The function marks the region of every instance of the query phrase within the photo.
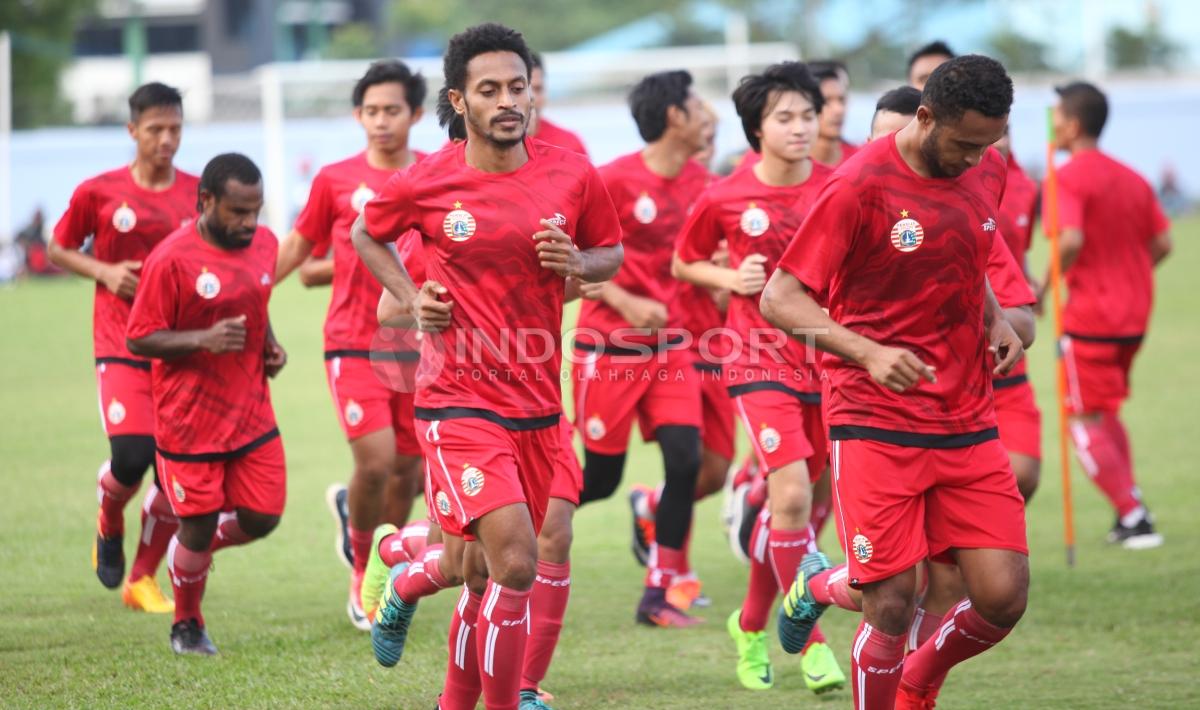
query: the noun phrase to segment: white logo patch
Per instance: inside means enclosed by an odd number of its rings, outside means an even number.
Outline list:
[[[448,213],[443,222],[443,231],[447,237],[456,242],[463,242],[470,238],[476,231],[476,222],[473,216],[467,211],[461,208],[462,203],[455,201],[455,209]]]
[[[561,229],[565,228],[567,224],[567,218],[563,214],[556,212],[553,217],[549,218],[548,221],[555,226]]]
[[[186,496],[185,491],[178,481],[173,478],[173,492],[177,501],[181,503],[185,501]]]
[[[905,217],[896,223],[891,230],[890,239],[893,246],[898,250],[905,253],[911,252],[920,247],[924,239],[923,227],[915,220]],[[901,215],[907,215],[907,211],[903,211]]]
[[[120,402],[114,398],[110,403],[107,409],[106,415],[109,422],[114,425],[118,425],[122,423],[126,417],[127,412],[125,406]]]
[[[650,224],[657,218],[657,206],[653,199],[646,193],[642,193],[634,205],[634,216],[637,221],[643,224]]]
[[[221,283],[218,277],[213,273],[203,269],[196,282],[196,292],[203,298],[210,300],[214,298],[220,293],[221,287]]]
[[[463,473],[461,477],[461,485],[464,492],[467,496],[473,497],[479,494],[482,490],[484,486],[484,475],[482,471],[472,466],[465,465]]]
[[[778,450],[782,442],[781,434],[775,429],[768,426],[764,426],[759,433],[758,439],[761,446],[766,453],[773,453]]]
[[[758,237],[765,233],[770,227],[770,220],[768,214],[762,209],[757,207],[755,203],[751,202],[748,207],[742,214],[740,220],[740,226],[743,232],[751,237]]]
[[[997,228],[996,220],[990,216],[981,226],[984,232],[995,232]]]
[[[451,511],[450,501],[447,495],[444,491],[439,491],[436,496],[436,505],[439,513],[444,516],[449,516]]]
[[[859,533],[854,536],[851,547],[856,560],[860,563],[866,564],[871,558],[873,554],[873,545],[867,537]]]
[[[121,207],[114,211],[112,219],[112,226],[119,232],[124,233],[128,233],[136,226],[137,220],[136,212],[125,203],[122,203]]]
[[[362,422],[364,414],[363,407],[353,400],[349,400],[344,409],[344,414],[347,424],[352,427],[356,426]]]
[[[359,187],[352,193],[350,203],[355,212],[362,212],[365,204],[375,197],[376,193],[364,183],[360,183]]]
[[[593,440],[598,440],[604,437],[606,430],[604,422],[598,416],[594,415],[587,419],[585,426],[585,430],[588,437]]]

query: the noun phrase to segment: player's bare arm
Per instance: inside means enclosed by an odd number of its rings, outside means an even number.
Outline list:
[[[332,283],[334,275],[334,262],[331,257],[319,258],[310,255],[299,267],[298,276],[303,286],[310,288],[328,285]]]
[[[806,287],[790,273],[780,269],[773,274],[764,289],[760,304],[761,313],[772,324],[799,339],[811,336],[816,347],[858,364],[868,371],[876,383],[896,393],[901,393],[917,385],[921,379],[936,383],[934,368],[926,364],[908,350],[885,346],[850,330],[833,320],[812,297]]]
[[[186,356],[202,350],[216,354],[239,352],[244,349],[246,338],[245,315],[221,319],[208,329],[183,331],[161,330],[137,339],[127,339],[127,345],[131,353],[142,357],[168,360]]]
[[[311,255],[314,245],[294,228],[280,245],[276,261],[275,276],[274,283],[279,284],[298,267]]]
[[[767,280],[767,276],[765,268],[766,256],[759,254],[748,255],[736,269],[719,265],[710,260],[700,260],[689,263],[680,258],[677,252],[673,257],[672,274],[675,278],[715,291],[729,291],[745,296],[755,295],[763,290]]]
[[[1024,355],[1023,339],[1019,337],[1013,326],[1005,316],[1005,312],[996,298],[989,281],[986,285],[984,312],[984,323],[988,333],[989,343],[989,350],[995,358],[997,364],[992,373],[998,375],[1007,374]]]
[[[415,327],[415,321],[413,317],[410,305],[401,303],[389,292],[385,290],[381,293],[377,309],[377,318],[381,326],[397,328],[410,328]]]
[[[417,288],[407,271],[386,245],[375,240],[367,231],[364,218],[360,213],[351,229],[351,240],[364,263],[386,291],[390,292],[400,303],[414,303],[417,299]]]
[[[1169,232],[1162,232],[1151,239],[1149,246],[1152,263],[1156,266],[1160,264],[1171,252],[1173,247],[1173,243]]]
[[[287,363],[287,354],[276,338],[270,323],[268,323],[264,347],[264,365],[265,373],[268,378],[275,378]]]
[[[619,313],[623,319],[636,328],[661,328],[666,326],[668,313],[666,305],[656,300],[632,294],[612,281],[606,281],[599,285],[598,300],[602,300]]]
[[[608,247],[596,247],[584,250],[576,248],[571,237],[550,221],[544,219],[539,222],[545,229],[534,234],[535,246],[541,266],[550,270],[564,277],[573,277],[581,281],[592,282],[606,281],[615,275],[623,260],[623,247],[619,245]]]
[[[103,262],[77,250],[65,248],[51,240],[48,246],[48,258],[57,266],[81,276],[101,283],[110,291],[123,299],[130,300],[134,297],[139,279],[138,271],[142,265],[141,261],[124,261],[113,263]]]
[[[1059,255],[1061,272],[1065,274],[1076,260],[1084,244],[1084,236],[1081,229],[1064,229],[1059,237]],[[1048,266],[1046,274],[1041,283],[1040,288],[1036,293],[1040,309],[1051,283],[1050,272]]]

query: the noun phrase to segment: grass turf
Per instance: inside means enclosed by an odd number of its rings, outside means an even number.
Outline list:
[[[97,582],[88,562],[95,515],[94,473],[108,451],[97,421],[90,343],[91,287],[77,279],[21,283],[0,292],[3,367],[0,371],[0,445],[6,472],[0,507],[0,705],[8,707],[273,707],[433,707],[446,660],[445,629],[455,594],[447,592],[421,603],[401,666],[385,671],[373,661],[368,636],[351,628],[343,612],[348,574],[333,553],[333,527],[322,498],[328,482],[345,479],[351,462],[329,401],[321,356],[320,327],[328,292],[306,292],[293,280],[278,289],[272,307],[274,324],[292,359],[272,389],[289,460],[289,505],[280,528],[265,541],[219,553],[204,604],[209,628],[223,655],[215,659],[175,658],[168,647],[169,618],[132,613]],[[1014,634],[996,649],[954,671],[941,696],[942,706],[958,708],[1186,707],[1198,705],[1196,637],[1200,610],[1200,489],[1195,486],[1197,385],[1185,362],[1200,346],[1194,313],[1200,302],[1190,278],[1200,267],[1200,220],[1176,225],[1177,252],[1161,271],[1153,334],[1137,362],[1135,396],[1126,407],[1140,482],[1168,543],[1162,549],[1133,553],[1110,548],[1101,541],[1112,520],[1105,502],[1074,467],[1079,562],[1067,570],[1062,549],[1061,497],[1049,322],[1031,354],[1031,371],[1044,413],[1044,484],[1028,510],[1033,576],[1029,612]],[[642,576],[627,550],[629,524],[623,489],[613,500],[589,507],[577,517],[571,604],[561,645],[545,684],[562,708],[751,708],[763,705],[850,707],[849,690],[817,699],[805,690],[797,658],[787,657],[772,643],[778,685],[766,694],[744,691],[735,681],[733,651],[722,620],[740,601],[747,571],[730,556],[716,523],[718,500],[699,505],[693,555],[714,605],[704,626],[684,632],[639,628],[632,621]],[[844,669],[857,617],[831,610],[822,622]],[[633,444],[625,482],[656,481],[662,468],[653,446]],[[131,536],[138,530],[135,506],[126,513]],[[837,546],[827,530],[825,547]]]

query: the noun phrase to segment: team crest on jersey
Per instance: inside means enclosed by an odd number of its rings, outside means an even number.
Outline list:
[[[465,464],[461,479],[461,486],[464,492],[468,496],[473,497],[479,494],[482,490],[484,486],[484,475],[482,471],[475,467]]]
[[[376,193],[364,183],[360,183],[357,189],[352,193],[350,203],[355,212],[362,212],[365,204],[375,197]]]
[[[997,225],[995,220],[993,217],[989,217],[981,226],[984,232],[995,232],[997,229]]]
[[[364,415],[361,405],[353,400],[349,400],[344,409],[344,415],[347,423],[351,426],[356,426],[361,423]]]
[[[634,216],[637,221],[643,224],[650,224],[657,218],[657,205],[647,193],[643,192],[634,204]]]
[[[855,558],[859,563],[864,564],[870,560],[873,554],[873,545],[867,537],[859,533],[853,537],[851,547]]]
[[[910,218],[907,210],[901,210],[901,219],[893,226],[890,237],[892,245],[898,250],[905,253],[911,252],[920,247],[924,239],[923,227],[914,219]]]
[[[585,426],[585,430],[588,437],[593,440],[598,440],[604,437],[606,432],[606,428],[602,419],[596,415],[593,415],[586,420]]]
[[[186,497],[185,490],[177,480],[172,476],[172,489],[177,502],[183,503]]]
[[[740,220],[740,226],[743,232],[751,237],[756,237],[760,236],[766,232],[770,225],[769,215],[762,209],[757,207],[755,203],[751,202],[748,207],[742,214]]]
[[[450,501],[447,495],[444,491],[439,491],[436,496],[436,504],[438,511],[444,516],[449,516],[451,511]]]
[[[106,415],[109,422],[114,425],[118,425],[122,423],[126,417],[127,412],[125,406],[120,402],[114,398],[107,408]]]
[[[203,268],[196,281],[196,292],[203,298],[207,300],[213,299],[220,293],[221,287],[221,283],[218,277],[213,273],[208,271],[207,268]]]
[[[123,202],[121,206],[113,212],[112,223],[113,227],[119,232],[124,233],[130,232],[135,226],[137,222],[137,216],[133,209]]]
[[[764,425],[759,432],[758,439],[760,445],[766,453],[773,453],[778,450],[782,442],[781,434],[775,429]]]
[[[466,241],[476,232],[476,221],[470,213],[462,208],[462,202],[455,201],[453,210],[446,215],[443,224],[444,234],[453,241],[459,242]]]

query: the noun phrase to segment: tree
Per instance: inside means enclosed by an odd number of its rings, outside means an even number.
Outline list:
[[[381,54],[374,30],[370,25],[363,23],[350,23],[338,27],[333,30],[329,43],[322,53],[322,58],[329,59],[369,59],[377,57]]]
[[[1107,46],[1110,66],[1118,69],[1151,67],[1162,68],[1171,68],[1180,53],[1180,47],[1164,35],[1157,20],[1152,18],[1140,32],[1122,27],[1115,27],[1109,32]]]
[[[71,61],[74,32],[78,22],[93,11],[95,0],[6,0],[0,3],[0,27],[10,32],[12,39],[13,125],[17,128],[26,128],[40,125],[70,122],[70,110],[59,91],[59,76],[64,66]]]
[[[1044,44],[1010,29],[1001,29],[989,38],[990,53],[1010,72],[1036,72],[1051,69],[1046,59],[1048,47]]]

